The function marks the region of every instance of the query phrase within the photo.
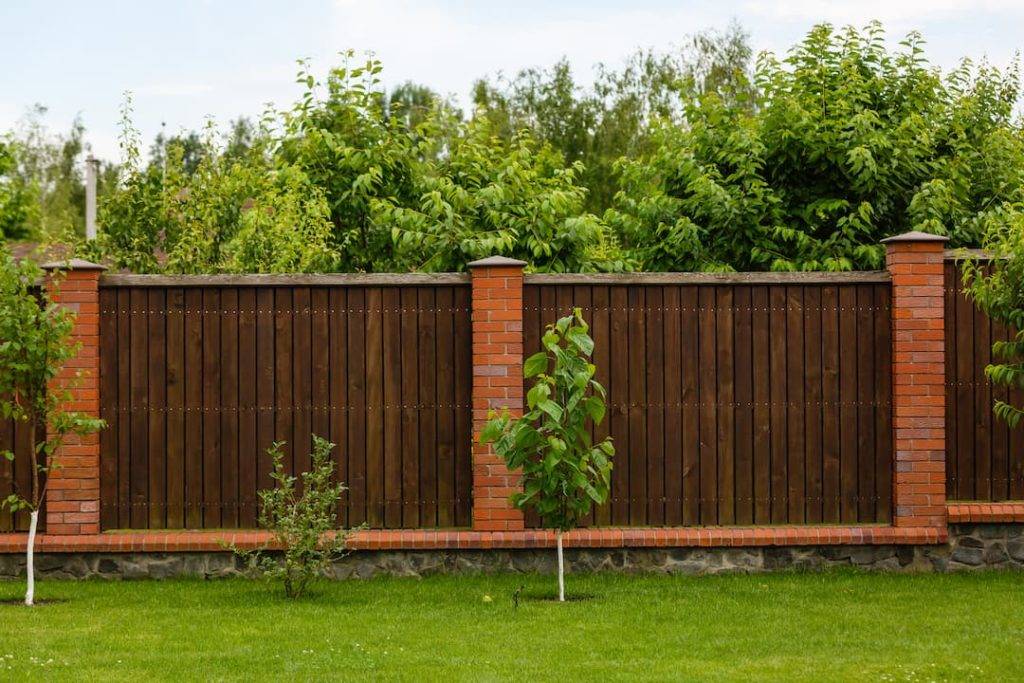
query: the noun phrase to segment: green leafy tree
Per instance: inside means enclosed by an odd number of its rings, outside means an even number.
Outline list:
[[[977,244],[982,227],[1002,203],[1019,201],[1024,185],[1024,139],[1012,113],[1020,92],[1016,66],[1005,72],[967,62],[944,78],[926,62],[921,37],[911,33],[896,51],[887,49],[881,25],[873,24],[862,31],[819,25],[781,63],[768,53],[759,58],[755,73],[756,97],[752,107],[712,91],[686,107],[685,126],[664,124],[654,130],[654,151],[621,163],[622,189],[605,218],[644,270],[844,270],[881,267],[883,255],[879,242],[884,237],[913,229],[948,235],[955,246]]]
[[[5,239],[24,239],[32,236],[31,217],[36,205],[32,188],[26,185],[23,179],[17,172],[18,143],[10,134],[0,139],[0,243]]]
[[[272,459],[274,488],[259,491],[260,504],[259,525],[271,531],[276,545],[283,553],[280,559],[264,550],[235,552],[248,563],[251,570],[269,579],[282,581],[287,598],[299,598],[306,594],[311,582],[321,576],[335,560],[347,554],[347,543],[351,531],[337,528],[338,501],[346,486],[332,481],[335,465],[330,453],[335,444],[314,435],[311,468],[298,477],[288,474],[284,462],[283,443],[275,442],[268,452]]]
[[[593,505],[603,504],[608,498],[614,448],[610,436],[595,445],[590,436],[589,423],[600,424],[606,413],[605,390],[594,378],[595,366],[589,362],[594,346],[580,308],[575,308],[573,314],[548,325],[542,340],[544,349],[524,361],[524,376],[535,380],[527,395],[527,411],[521,418],[513,419],[506,408],[501,414],[493,414],[481,433],[480,442],[494,444],[494,451],[504,459],[510,469],[521,470],[522,490],[511,497],[513,502],[520,510],[531,506],[541,517],[543,522],[556,530],[558,565],[559,601],[565,600],[562,533],[576,527]]]
[[[32,474],[30,490],[13,492],[1,503],[12,511],[27,510],[31,516],[27,549],[27,584],[25,604],[32,606],[34,599],[34,546],[40,506],[45,498],[45,486],[41,478],[59,467],[57,452],[68,435],[85,435],[103,428],[103,421],[64,408],[70,399],[70,391],[54,383],[64,364],[76,356],[80,346],[70,340],[74,316],[70,310],[51,301],[46,287],[37,294],[34,290],[35,283],[42,277],[42,270],[27,260],[17,261],[0,247],[0,417],[25,423],[28,432],[29,462]],[[13,451],[0,452],[0,456],[14,461]]]

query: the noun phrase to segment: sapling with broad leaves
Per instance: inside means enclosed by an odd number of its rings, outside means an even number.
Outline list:
[[[267,452],[271,456],[273,469],[270,475],[275,483],[275,487],[259,491],[260,507],[258,518],[261,527],[269,530],[282,554],[280,559],[267,553],[266,548],[253,551],[234,549],[236,554],[248,563],[250,570],[272,580],[281,579],[287,598],[299,598],[305,594],[311,582],[324,573],[333,561],[348,553],[347,543],[351,530],[339,529],[337,523],[338,504],[345,486],[332,480],[335,466],[330,454],[334,444],[314,434],[310,470],[297,477],[288,473],[284,463],[283,442],[275,442]]]
[[[76,380],[56,382],[63,366],[77,355],[81,345],[70,340],[75,313],[52,301],[47,288],[35,289],[44,272],[29,260],[16,260],[0,246],[0,417],[24,424],[28,434],[28,466],[31,471],[30,490],[13,492],[0,502],[13,513],[27,510],[30,520],[26,552],[27,584],[24,604],[34,605],[34,546],[40,509],[45,497],[47,475],[59,468],[58,451],[68,436],[94,433],[104,426],[103,421],[79,412],[64,409],[70,400],[70,388]],[[0,455],[13,463],[16,454],[5,449]],[[52,283],[57,284],[57,275],[52,275]]]
[[[606,413],[605,390],[594,378],[596,368],[589,360],[595,346],[580,308],[575,308],[572,314],[548,325],[542,340],[543,350],[530,356],[524,363],[524,377],[535,380],[527,395],[527,410],[521,418],[512,418],[507,408],[492,413],[480,436],[481,443],[490,443],[510,469],[521,471],[522,490],[511,497],[514,505],[520,509],[533,508],[548,527],[556,529],[559,599],[565,601],[564,580],[563,533],[576,527],[593,506],[603,504],[608,499],[614,447],[610,436],[595,444],[590,435],[589,424],[601,424]]]

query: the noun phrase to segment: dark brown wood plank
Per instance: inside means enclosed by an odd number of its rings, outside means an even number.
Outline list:
[[[470,301],[470,287],[454,288],[454,378],[456,411],[455,418],[455,480],[456,526],[468,525],[471,520],[472,464],[471,456],[472,436],[471,390],[472,382],[472,359]]]
[[[875,441],[875,482],[876,498],[875,521],[882,523],[892,521],[892,490],[894,466],[893,456],[892,403],[891,287],[885,285],[873,286],[875,305],[875,340],[874,344],[875,358]]]
[[[294,382],[293,373],[294,369],[293,354],[294,332],[294,294],[292,288],[282,288],[274,289],[274,370],[275,374],[274,423],[274,433],[276,442],[283,443],[283,463],[286,471],[292,474],[297,474],[295,464],[294,425],[295,411]]]
[[[991,422],[993,415],[993,404],[991,394],[991,385],[985,374],[985,369],[991,361],[990,320],[984,312],[972,306],[974,317],[974,409],[973,434],[974,456],[974,489],[973,498],[981,500],[992,500],[991,473]]]
[[[162,289],[150,289],[148,293],[148,339],[147,343],[148,369],[148,443],[149,457],[148,480],[148,528],[161,529],[166,527],[167,494],[166,489],[166,445],[167,441],[166,420],[166,291]]]
[[[974,464],[975,460],[974,428],[975,414],[973,395],[975,383],[974,332],[974,322],[973,305],[962,293],[962,277],[957,273],[955,286],[956,292],[956,380],[957,384],[956,399],[957,410],[956,449],[956,468],[957,484],[955,498],[962,500],[972,500],[975,496]]]
[[[665,370],[664,347],[664,304],[663,287],[648,287],[645,292],[646,320],[645,354],[647,421],[646,448],[647,458],[646,489],[647,506],[646,516],[648,525],[665,525],[665,468],[664,435],[665,424],[664,391]]]
[[[822,289],[822,318],[821,322],[822,342],[822,522],[835,524],[841,521],[840,501],[842,496],[841,481],[840,426],[841,422],[840,365],[839,293],[837,287],[828,286]]]
[[[261,374],[257,362],[258,355],[257,342],[257,294],[255,288],[243,288],[238,291],[238,404],[238,478],[239,500],[238,519],[240,528],[255,528],[257,524],[257,504],[259,453],[259,417],[258,384]],[[328,374],[325,368],[322,374]]]
[[[348,363],[347,341],[348,337],[347,290],[339,287],[332,287],[329,292],[330,370],[330,441],[335,444],[333,452],[337,480],[348,486]],[[338,524],[343,527],[349,526],[348,507],[349,495],[346,487],[339,500],[338,513]]]
[[[15,492],[14,481],[15,463],[0,455],[0,501]],[[9,452],[14,452],[14,431],[13,420],[0,417],[0,453]],[[12,514],[8,506],[0,504],[0,532],[6,532],[13,531],[15,527]],[[116,497],[116,485],[113,492]],[[116,463],[116,450],[115,452],[115,465]],[[116,520],[116,507],[114,511]],[[14,457],[18,459],[18,453]]]
[[[997,418],[993,415],[991,422],[991,500],[996,501],[1009,500],[1009,429],[1005,421]],[[1008,341],[1007,329],[1005,325],[994,320],[991,324],[991,333],[990,342],[994,344],[998,341]],[[1007,401],[1009,393],[1004,385],[991,386],[991,398],[993,407],[996,400]]]
[[[610,315],[610,388],[609,399],[610,427],[616,446],[616,464],[612,474],[611,499],[611,523],[616,526],[629,524],[629,511],[631,456],[629,437],[630,368],[629,362],[628,305],[628,293],[625,287],[612,287],[610,291],[611,308]]]
[[[680,292],[677,286],[666,286],[663,290],[664,318],[663,344],[664,358],[664,472],[665,524],[669,526],[680,526],[683,522],[683,421],[682,398],[682,366]]]
[[[787,316],[787,297],[785,287],[775,286],[769,288],[770,324],[769,336],[770,408],[771,474],[771,522],[776,524],[788,522],[789,499],[788,478],[787,403],[787,359],[788,355]]]
[[[221,291],[220,335],[221,339],[220,356],[221,377],[220,394],[220,431],[221,437],[220,470],[221,499],[222,503],[221,526],[225,528],[237,528],[239,524],[239,399],[239,312],[238,289],[228,288]]]
[[[348,377],[349,422],[348,427],[348,445],[349,524],[353,527],[367,522],[366,441],[366,370],[367,366],[366,349],[366,289],[353,289],[348,292],[348,337],[347,348],[349,368]]]
[[[185,528],[196,529],[203,527],[203,344],[203,290],[185,290],[185,309],[184,334],[185,338],[184,359],[185,441],[184,455],[185,477],[184,493],[185,507]]]
[[[735,410],[735,496],[735,523],[748,526],[754,522],[753,424],[753,380],[752,293],[750,286],[737,286],[734,291],[733,312],[734,334]]]
[[[716,300],[714,287],[704,286],[698,288],[698,332],[700,445],[699,475],[700,479],[700,525],[715,525],[719,523],[718,510],[718,420],[719,412],[717,408],[719,402],[717,373]]]
[[[383,527],[385,512],[384,461],[385,436],[384,429],[383,310],[383,291],[379,288],[368,288],[366,296],[366,328],[365,332],[366,376],[366,446],[365,466],[366,476],[367,522],[373,528]]]
[[[401,323],[402,353],[402,461],[403,483],[403,527],[415,528],[420,526],[420,472],[419,413],[417,409],[419,373],[418,365],[419,329],[417,316],[418,296],[416,288],[402,288],[401,293],[402,318]]]
[[[256,369],[257,373],[256,396],[257,405],[256,484],[257,490],[266,489],[274,484],[271,478],[272,464],[267,451],[276,439],[276,347],[275,338],[277,325],[273,290],[269,288],[256,289]]]
[[[956,316],[957,306],[956,272],[957,264],[953,261],[946,261],[944,265],[944,292],[945,388],[945,413],[946,495],[948,499],[952,500],[957,498],[957,408],[957,354],[956,350],[957,334]]]
[[[628,287],[628,352],[629,374],[629,463],[630,470],[629,485],[629,521],[631,525],[647,525],[647,448],[646,417],[647,393],[645,367],[646,359],[646,339],[645,290],[641,287]]]
[[[16,456],[14,471],[14,489],[19,495],[30,498],[33,494],[32,471],[30,456],[31,450],[34,446],[33,441],[38,443],[42,440],[39,431],[33,436],[28,422],[18,420],[13,423],[13,451],[21,457]],[[30,523],[30,517],[26,510],[20,510],[13,515],[13,525],[16,531],[27,531]]]
[[[806,518],[805,446],[804,415],[804,374],[803,287],[789,286],[786,291],[787,397],[787,428],[788,462],[787,467],[788,523],[803,523]]]
[[[330,432],[329,408],[330,398],[329,317],[329,289],[318,287],[311,290],[311,351],[312,373],[311,398],[311,430],[313,435],[329,440]]]
[[[683,463],[682,508],[683,524],[693,526],[701,523],[701,428],[700,355],[700,323],[698,287],[681,287],[680,296],[681,334],[681,353],[682,453]]]
[[[437,527],[437,487],[436,382],[437,378],[436,357],[436,303],[434,290],[430,288],[419,288],[417,293],[418,303],[418,326],[419,330],[418,365],[419,374],[418,389],[418,409],[420,473],[419,481],[420,501],[420,525],[426,527]]]
[[[772,519],[772,462],[771,401],[772,397],[770,341],[772,335],[771,326],[769,287],[759,286],[754,288],[751,294],[752,319],[751,324],[752,329],[753,401],[753,473],[754,523],[767,525]]]
[[[856,316],[858,332],[857,365],[857,423],[858,501],[858,521],[867,522],[873,521],[877,499],[874,477],[875,473],[875,415],[873,410],[875,371],[874,365],[875,343],[873,304],[873,290],[866,286],[857,286],[857,311]]]
[[[221,373],[220,352],[220,291],[216,289],[203,289],[203,502],[203,528],[219,528],[221,524],[222,503],[221,494],[221,473],[220,394]]]
[[[131,411],[131,460],[130,469],[131,511],[130,518],[131,528],[140,529],[148,528],[149,476],[149,460],[148,439],[149,435],[148,414],[148,299],[146,290],[136,289],[130,292],[131,319],[130,330],[130,342],[131,354],[130,365],[131,387],[130,391]]]
[[[294,406],[291,442],[291,449],[296,475],[311,470],[312,426],[311,404],[312,400],[312,334],[311,293],[308,287],[297,287],[292,290],[293,304],[293,326],[292,383],[293,387],[292,406]]]
[[[583,285],[579,285],[572,288],[572,305],[581,309],[582,315],[589,328],[591,325],[593,314],[591,287]],[[588,513],[580,520],[580,526],[585,527],[592,527],[595,523],[595,512],[593,504]],[[588,432],[593,444],[595,432],[595,427],[592,422],[588,427]],[[592,337],[593,333],[592,327],[589,332]],[[593,354],[590,361],[593,362]]]
[[[174,288],[166,291],[167,320],[166,325],[166,395],[167,411],[166,434],[166,487],[167,505],[166,522],[168,528],[179,529],[185,526],[185,444],[186,440],[185,387],[186,376],[185,361],[185,290]]]
[[[595,378],[607,391],[611,380],[610,311],[610,295],[608,287],[598,286],[592,290],[592,314],[591,331],[595,341],[594,360],[596,367]],[[598,526],[608,526],[611,522],[611,507],[609,502],[596,508],[594,512],[594,524]],[[606,411],[605,419],[593,429],[595,442],[600,442],[610,435],[610,412]],[[617,464],[613,458],[613,469]],[[619,446],[613,442],[613,446]]]
[[[437,474],[438,526],[443,528],[455,526],[455,411],[453,406],[455,402],[454,321],[454,296],[452,288],[436,288],[436,344],[437,354],[436,375],[437,429]]]
[[[524,360],[542,349],[540,340],[544,330],[546,314],[542,307],[542,290],[546,300],[553,301],[554,289],[550,287],[542,287],[538,285],[524,285],[523,298],[523,317]],[[526,528],[537,528],[541,526],[540,519],[533,510],[528,508],[524,514],[524,521]],[[525,398],[535,382],[535,378],[523,378],[524,411],[526,409]]]
[[[718,441],[717,472],[718,524],[728,525],[735,524],[735,359],[734,336],[734,294],[731,286],[716,287],[716,333],[718,400]]]
[[[807,286],[804,291],[803,325],[804,335],[804,401],[805,455],[804,471],[806,486],[806,497],[805,501],[806,521],[813,524],[821,522],[823,513],[822,429],[823,422],[822,401],[822,317],[821,304],[822,288],[817,286]]]
[[[855,286],[846,286],[839,289],[840,365],[840,466],[841,494],[840,516],[843,523],[857,522],[859,492],[857,439],[858,435],[857,403],[858,399],[858,345],[860,341],[857,335],[857,292]]]
[[[100,376],[100,416],[106,423],[106,428],[100,431],[100,522],[102,530],[117,528],[118,524],[117,488],[118,424],[120,416],[118,408],[118,370],[119,356],[117,329],[117,291],[113,289],[104,289],[99,292],[100,315],[99,322],[100,331],[99,350]],[[12,465],[6,458],[0,457],[0,500],[11,493],[10,478],[13,474]],[[11,449],[10,421],[0,418],[0,452]],[[0,505],[0,530],[11,530],[10,511]]]
[[[384,526],[388,528],[402,528],[402,395],[401,374],[402,350],[401,325],[402,320],[400,290],[395,287],[388,287],[382,291],[383,323],[382,343],[383,347],[384,455]],[[452,475],[454,481],[454,468]]]

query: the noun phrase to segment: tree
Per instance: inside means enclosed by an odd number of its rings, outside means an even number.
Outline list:
[[[880,239],[913,229],[951,236],[952,245],[975,245],[990,214],[1003,203],[1020,201],[1024,188],[1024,137],[1012,114],[1021,90],[1016,66],[1005,72],[965,62],[945,78],[925,60],[921,36],[911,33],[894,52],[887,49],[883,29],[874,23],[862,31],[819,25],[781,62],[768,53],[759,58],[755,73],[756,97],[751,108],[742,98],[731,99],[713,90],[686,107],[685,126],[664,123],[653,130],[653,152],[621,162],[622,188],[605,219],[644,270],[845,270],[881,267]]]
[[[493,443],[495,452],[504,459],[509,469],[521,469],[522,491],[512,495],[512,502],[520,509],[532,507],[547,526],[555,528],[557,545],[559,600],[565,601],[562,533],[576,527],[593,505],[603,504],[608,498],[614,448],[610,436],[595,445],[590,436],[589,423],[601,424],[606,412],[605,389],[594,380],[595,366],[589,362],[594,346],[580,308],[575,308],[573,313],[547,326],[542,342],[544,349],[524,360],[524,376],[535,380],[527,395],[527,411],[520,419],[511,418],[507,409],[500,414],[492,414],[480,435],[481,443]]]
[[[28,429],[29,459],[32,473],[31,490],[12,493],[3,502],[12,512],[24,509],[30,512],[30,526],[27,547],[27,585],[25,604],[31,606],[34,600],[34,545],[40,507],[45,497],[45,485],[40,479],[59,468],[57,452],[68,435],[82,435],[98,431],[104,422],[64,408],[70,398],[70,391],[54,383],[65,363],[77,355],[80,346],[70,341],[74,315],[70,310],[52,302],[46,287],[37,295],[32,289],[43,273],[39,268],[26,260],[18,262],[5,251],[0,250],[0,416],[25,423]],[[15,454],[9,451],[1,454],[12,462]]]

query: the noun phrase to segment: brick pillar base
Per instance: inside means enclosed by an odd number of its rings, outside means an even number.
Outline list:
[[[76,313],[70,341],[80,345],[79,354],[68,362],[54,381],[55,386],[66,388],[71,392],[66,408],[99,419],[99,277],[105,267],[75,259],[70,261],[47,264],[43,267],[50,272],[46,285],[52,301]],[[46,492],[46,533],[56,535],[94,534],[100,532],[100,456],[99,433],[82,436],[69,435],[55,456],[60,468],[50,473]],[[63,272],[57,279],[52,275],[57,268]]]
[[[887,246],[886,263],[892,278],[893,386],[893,413],[895,468],[893,495],[894,525],[910,527],[946,527],[945,473],[945,341],[943,275],[943,252],[947,238],[920,232],[912,232],[882,240]]]
[[[519,476],[508,470],[503,460],[493,452],[490,444],[479,444],[479,435],[490,410],[507,407],[513,416],[521,416],[523,412],[523,326],[523,269],[525,262],[503,257],[492,257],[470,263],[472,279],[472,365],[473,369],[472,402],[474,439],[472,448],[473,468],[473,493],[472,524],[473,530],[488,531],[522,530],[524,526],[523,514],[510,503],[510,495],[519,489]]]

